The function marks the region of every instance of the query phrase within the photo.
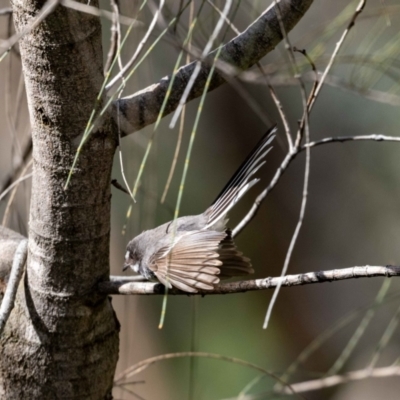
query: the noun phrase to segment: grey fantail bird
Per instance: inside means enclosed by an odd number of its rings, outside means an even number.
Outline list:
[[[195,293],[199,290],[212,290],[221,279],[250,274],[254,272],[249,259],[237,250],[230,231],[226,226],[228,212],[251,187],[258,182],[258,178],[249,179],[265,164],[265,158],[271,147],[267,148],[275,136],[276,125],[266,133],[233,176],[213,203],[204,213],[194,216],[184,216],[153,229],[142,232],[128,243],[126,252],[124,270],[129,267],[147,279],[153,281],[157,280],[169,288],[173,286],[183,291]]]

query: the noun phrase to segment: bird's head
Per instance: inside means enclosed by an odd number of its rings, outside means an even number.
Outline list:
[[[125,260],[123,268],[124,272],[129,266],[135,273],[139,273],[139,259],[136,251],[129,245],[128,244],[127,250],[125,256]]]

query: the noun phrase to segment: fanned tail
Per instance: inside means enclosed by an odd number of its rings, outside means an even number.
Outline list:
[[[259,178],[250,179],[265,163],[265,157],[272,148],[272,147],[267,148],[274,138],[276,130],[276,124],[273,127],[269,129],[228,182],[216,199],[207,211],[208,217],[207,225],[206,229],[214,225],[229,212],[232,207],[236,204],[249,189],[259,181]]]
[[[224,279],[230,278],[236,276],[243,276],[254,273],[251,263],[249,258],[245,257],[242,252],[238,251],[234,242],[231,235],[231,231],[228,229],[226,232],[227,236],[220,242],[218,250],[219,255],[218,260],[222,261],[223,265],[219,266],[220,271],[219,278]]]

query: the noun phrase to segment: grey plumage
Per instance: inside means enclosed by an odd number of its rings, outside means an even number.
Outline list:
[[[181,217],[151,230],[145,231],[130,241],[127,246],[124,269],[129,267],[149,280],[158,280],[169,288],[174,287],[187,292],[196,292],[200,290],[211,290],[222,279],[249,274],[254,272],[249,259],[237,250],[229,229],[226,228],[227,214],[230,210],[251,187],[260,180],[253,176],[265,163],[265,157],[272,147],[268,147],[275,135],[276,128],[274,125],[263,137],[229,181],[213,203],[204,213],[194,216]]]

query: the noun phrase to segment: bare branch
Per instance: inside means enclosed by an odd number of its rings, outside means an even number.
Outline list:
[[[364,98],[365,99],[369,99],[378,102],[395,106],[400,106],[400,97],[393,93],[368,88],[364,88],[358,87],[350,83],[350,84],[341,78],[331,75],[326,77],[325,83],[333,87],[338,88],[344,91],[354,93]]]
[[[11,194],[8,200],[5,211],[4,212],[2,221],[2,225],[6,225],[8,217],[10,212],[11,206],[14,200],[18,187],[20,183],[28,178],[32,177],[33,173],[27,174],[26,175],[27,170],[31,167],[32,163],[32,158],[25,166],[21,173],[21,176],[7,188],[4,192],[0,194],[0,200],[11,190]]]
[[[0,201],[14,188],[20,184],[21,182],[33,176],[31,172],[30,174],[24,175],[19,178],[3,191],[0,194]],[[28,168],[30,165],[29,163]]]
[[[236,237],[244,228],[256,215],[260,206],[267,196],[277,184],[283,174],[287,169],[290,164],[299,152],[298,148],[293,148],[293,150],[287,153],[284,159],[279,167],[276,172],[270,183],[257,197],[251,208],[244,218],[240,222],[232,231],[232,236]]]
[[[279,181],[284,172],[286,171],[290,164],[299,153],[307,148],[315,147],[323,144],[334,143],[340,143],[348,141],[376,141],[380,142],[387,141],[398,142],[400,141],[400,137],[388,136],[380,134],[374,134],[370,135],[344,136],[325,138],[319,141],[311,142],[299,148],[294,148],[293,151],[288,153],[277,170],[269,185],[259,194],[248,213],[232,231],[233,237],[237,236],[244,228],[256,215],[260,206],[267,196],[269,194]]]
[[[361,0],[358,5],[346,29],[343,33],[340,39],[337,43],[334,52],[333,52],[328,64],[324,71],[324,72],[314,93],[312,98],[310,99],[309,106],[309,112],[310,112],[323,86],[325,80],[335,60],[338,53],[351,29],[354,25],[357,18],[361,13],[366,3],[366,0]]]
[[[396,142],[400,142],[400,137],[381,135],[383,134],[372,134],[370,135],[347,136],[331,137],[322,139],[322,140],[311,142],[307,145],[304,145],[301,149],[301,151],[305,149],[305,147],[315,147],[323,144],[334,143],[342,143],[348,141],[375,141],[382,142],[380,141]]]
[[[137,59],[143,49],[154,29],[158,19],[164,6],[165,0],[160,0],[158,8],[155,10],[153,18],[149,26],[145,35],[137,47],[135,52],[131,58],[116,75],[112,79],[106,86],[107,91],[118,81],[124,78],[124,74],[128,71]]]
[[[178,106],[175,111],[169,126],[171,129],[175,127],[176,122],[183,108],[186,103],[190,93],[202,69],[202,61],[206,58],[213,46],[214,42],[222,28],[224,23],[230,10],[232,4],[232,0],[226,0],[224,8],[210,36],[209,37],[205,46],[198,61],[196,61],[195,67],[186,86],[181,98],[180,98]],[[220,52],[216,52],[215,60],[219,59]]]
[[[92,15],[106,18],[112,21],[116,18],[119,23],[125,25],[129,25],[134,24],[134,26],[142,26],[142,23],[138,22],[136,19],[127,17],[122,15],[114,16],[114,12],[110,12],[106,10],[100,9],[96,7],[73,0],[59,0],[64,7]]]
[[[304,107],[304,113],[296,138],[294,147],[290,149],[274,176],[270,184],[259,195],[256,199],[252,207],[243,219],[232,232],[234,237],[243,230],[246,225],[254,218],[261,204],[269,193],[277,183],[284,172],[299,152],[301,150],[307,149],[306,161],[305,182],[303,193],[302,210],[306,200],[309,163],[309,148],[308,116],[311,111],[319,93],[338,53],[349,31],[354,25],[355,21],[365,6],[365,0],[361,0],[354,13],[347,27],[338,43],[320,80],[318,82],[318,76],[314,63],[310,60],[316,79],[310,96]],[[303,135],[304,128],[306,128],[306,146],[300,147]],[[284,31],[281,20],[281,13],[280,6],[278,6],[278,20],[280,23],[282,31]],[[303,82],[299,77],[295,77],[299,82],[302,93],[305,91]],[[293,53],[289,52],[292,63],[296,69]],[[302,216],[296,228],[301,226]],[[286,43],[290,49],[290,44],[285,36]]]
[[[281,12],[279,5],[277,5],[277,12],[279,24],[284,37],[285,44],[287,51],[293,70],[295,78],[298,78],[300,93],[303,106],[303,116],[301,121],[304,122],[305,129],[299,129],[295,145],[296,150],[300,145],[303,133],[305,133],[305,139],[306,145],[310,140],[308,104],[305,85],[303,80],[300,76],[298,71],[299,71],[293,49],[287,33],[283,24]],[[286,276],[295,245],[299,236],[304,219],[308,196],[308,190],[310,170],[310,148],[306,148],[306,155],[301,205],[298,220],[289,245],[281,272],[280,278]],[[272,313],[275,304],[282,285],[282,280],[280,280],[275,290],[269,303],[263,325],[263,329],[267,329]],[[289,156],[293,151],[293,147],[288,150]]]
[[[13,308],[18,286],[22,276],[27,257],[28,247],[28,240],[25,239],[19,243],[18,247],[15,253],[9,281],[8,282],[3,300],[0,307],[0,336],[4,329],[6,323],[11,312]]]
[[[207,295],[239,293],[250,291],[262,290],[274,288],[279,285],[284,287],[304,285],[306,284],[338,281],[366,277],[374,277],[378,276],[387,277],[400,276],[400,267],[388,265],[386,266],[357,266],[348,268],[305,273],[306,274],[287,275],[283,277],[270,277],[262,279],[249,280],[236,282],[224,283],[215,286],[214,290],[210,291],[201,291],[193,294],[202,296]],[[164,294],[164,287],[161,283],[143,282],[127,282],[118,276],[111,276],[109,281],[99,283],[99,291],[105,294],[121,294],[125,295],[138,294],[145,295],[160,294]],[[188,293],[175,289],[169,289],[168,294],[175,295],[189,295]]]
[[[115,56],[116,56],[118,47],[120,45],[120,41],[121,33],[120,24],[118,20],[119,14],[119,0],[110,0],[110,4],[112,9],[113,15],[111,25],[110,40],[110,44],[108,53],[104,68],[104,75],[109,71]]]
[[[114,384],[121,385],[121,382],[141,372],[157,362],[178,358],[194,357],[216,359],[247,367],[255,370],[281,383],[289,393],[295,395],[297,398],[306,399],[302,396],[297,394],[291,387],[291,385],[284,382],[275,374],[257,365],[241,359],[237,358],[224,356],[219,354],[204,352],[178,352],[174,353],[169,353],[149,358],[141,361],[129,367],[115,378]]]
[[[277,95],[273,86],[268,83],[268,87],[272,98],[280,115],[284,128],[286,135],[287,140],[288,142],[289,151],[290,153],[293,149],[293,141],[291,135],[289,123],[285,113],[283,109],[283,107]]]
[[[374,378],[396,376],[400,376],[400,366],[396,365],[391,366],[387,367],[372,369],[366,369],[355,371],[353,371],[343,375],[335,375],[320,379],[313,380],[297,383],[291,384],[291,387],[296,393],[309,391],[318,390],[346,383],[351,381],[355,381],[370,378]],[[289,394],[288,388],[284,388],[283,392]]]
[[[282,39],[282,35],[276,12],[276,6],[272,5],[251,25],[242,33],[223,46],[220,52],[217,68],[221,68],[221,64],[225,64],[230,67],[231,75],[236,75],[240,72],[249,68],[255,64],[268,53],[273,50]],[[156,83],[130,96],[114,101],[113,110],[115,121],[118,110],[121,114],[121,132],[123,136],[136,131],[156,121],[172,77],[168,76]],[[282,0],[278,2],[286,33],[290,31],[300,20],[313,2],[312,0]],[[165,116],[174,111],[178,106],[179,102],[196,65],[196,61],[180,68],[174,77],[172,91],[163,114]],[[217,50],[213,50],[202,64],[201,70],[188,97],[188,101],[198,97],[202,94],[215,55]],[[214,74],[209,90],[213,90],[225,82],[225,78],[221,72]]]

